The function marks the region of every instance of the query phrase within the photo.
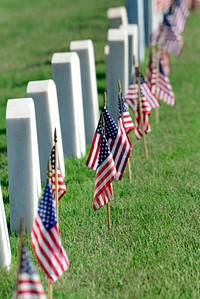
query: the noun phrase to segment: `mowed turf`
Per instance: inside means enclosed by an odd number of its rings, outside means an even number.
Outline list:
[[[127,170],[122,181],[113,183],[115,198],[111,204],[111,231],[107,231],[106,207],[101,208],[97,213],[92,210],[93,191],[95,182],[95,172],[86,168],[85,163],[87,156],[79,160],[71,158],[65,159],[67,192],[59,206],[59,222],[63,245],[68,254],[71,265],[69,269],[53,286],[54,298],[131,298],[200,298],[200,207],[199,203],[200,195],[199,175],[200,171],[200,149],[199,145],[200,127],[200,62],[199,58],[200,48],[199,35],[200,9],[189,16],[184,33],[185,46],[180,58],[171,58],[171,74],[170,78],[176,97],[176,107],[169,107],[163,103],[159,111],[160,120],[159,125],[155,125],[155,111],[150,118],[152,131],[147,137],[149,160],[145,160],[142,140],[136,142],[132,132],[133,151],[131,155],[132,183],[129,182]],[[0,176],[8,224],[9,224],[9,206],[5,127],[6,99],[25,96],[28,80],[51,79],[51,58],[54,52],[68,51],[70,40],[91,38],[94,42],[100,107],[102,106],[102,94],[105,89],[105,68],[103,50],[106,40],[108,24],[106,13],[107,7],[123,5],[124,1],[95,1],[91,0],[59,1],[8,1],[3,0],[0,5],[1,63],[0,90],[1,94],[0,111]],[[12,252],[12,265],[10,271],[0,270],[0,298],[11,298],[16,277],[18,238],[17,234],[9,233]],[[25,240],[42,281],[46,292],[48,292],[47,280],[36,261],[29,243],[30,237],[27,233]],[[141,69],[146,66],[147,58]]]

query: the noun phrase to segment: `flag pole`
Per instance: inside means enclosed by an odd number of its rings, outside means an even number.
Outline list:
[[[58,158],[57,141],[57,132],[55,127],[54,135],[54,139],[55,153],[55,199],[56,205],[57,221],[59,227],[59,219],[58,221],[59,217],[58,204]]]
[[[158,97],[158,93],[159,77],[159,60],[158,53],[159,52],[155,53],[155,59],[156,75],[156,89],[155,93],[156,95],[156,99],[159,100]],[[159,107],[156,107],[156,123],[158,126],[159,122]]]
[[[19,280],[20,269],[21,265],[22,257],[22,250],[24,237],[25,231],[24,217],[20,218],[20,231],[19,248],[18,265],[17,273],[16,286],[15,291],[16,289],[15,298],[16,299],[17,299],[18,288]]]
[[[50,186],[51,184],[51,179],[52,173],[51,162],[52,161],[48,160],[47,174],[47,178],[49,181]],[[53,284],[51,284],[51,283],[48,278],[48,297],[49,299],[53,299]]]
[[[111,226],[110,215],[110,204],[109,201],[106,205],[107,209],[107,223],[108,229],[109,231]],[[105,122],[104,117],[102,112],[101,125],[102,123],[102,132],[104,135],[105,129]],[[104,92],[103,99],[103,106],[106,107],[106,92]]]
[[[142,109],[141,92],[141,85],[140,78],[139,65],[136,69],[136,74],[138,82],[138,91],[139,107],[139,111],[140,117],[142,124],[142,131],[144,144],[144,148],[146,160],[148,160],[148,154],[146,140],[146,136],[144,128],[144,122],[142,113]]]
[[[118,90],[120,101],[121,115],[122,121],[123,127],[124,125],[124,118],[123,114],[122,99],[122,89],[120,80],[118,80]],[[128,158],[128,169],[129,177],[129,181],[132,182],[132,175],[130,163],[130,158]]]
[[[133,65],[132,63],[133,69],[133,84],[136,84],[135,69],[136,65],[135,59],[135,55],[133,55]]]
[[[154,44],[152,44],[151,47],[151,57],[152,61],[153,69],[156,68],[156,85],[155,96],[158,101],[158,74],[159,68],[158,70],[159,63],[157,67],[158,57],[156,54],[156,47],[155,49],[156,45]],[[155,116],[156,120],[156,125],[160,124],[159,123],[159,107],[156,107],[156,112]]]

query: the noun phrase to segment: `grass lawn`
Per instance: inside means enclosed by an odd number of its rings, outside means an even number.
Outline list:
[[[199,33],[200,23],[200,9],[190,15],[184,33],[185,46],[180,58],[171,58],[171,74],[170,78],[176,97],[176,107],[169,107],[163,103],[160,109],[160,123],[156,126],[154,110],[150,119],[152,131],[147,137],[149,160],[145,160],[142,140],[136,142],[132,133],[133,149],[131,159],[133,182],[129,182],[127,170],[121,183],[115,181],[113,185],[115,198],[111,204],[111,230],[108,234],[105,207],[94,213],[91,207],[96,173],[85,166],[86,157],[79,160],[71,158],[65,158],[67,193],[60,203],[59,209],[60,227],[63,244],[69,257],[71,265],[69,269],[53,286],[54,298],[80,299],[85,298],[138,298],[143,299],[168,298],[200,298],[200,185],[199,181],[200,165],[199,137],[200,133],[200,61],[199,57],[200,49]],[[0,87],[0,177],[4,200],[7,220],[9,225],[9,207],[5,115],[7,99],[25,97],[27,84],[31,80],[48,79],[52,77],[51,60],[53,53],[68,51],[70,40],[92,39],[94,45],[100,107],[102,103],[102,95],[105,88],[105,67],[103,50],[106,43],[108,23],[106,13],[108,7],[124,5],[124,1],[120,0],[105,1],[81,0],[72,1],[66,0],[49,1],[45,0],[36,1],[0,0],[0,42],[1,64]],[[12,254],[12,265],[10,271],[0,269],[0,298],[11,298],[16,276],[18,245],[18,235],[9,232]],[[47,280],[36,261],[29,243],[30,237],[27,233],[25,240],[47,293],[48,289]]]

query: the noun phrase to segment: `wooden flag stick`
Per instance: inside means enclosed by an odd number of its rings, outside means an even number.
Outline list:
[[[47,174],[47,179],[49,180],[50,186],[51,184],[51,180],[52,172],[51,163],[49,159],[48,161]],[[53,298],[53,286],[50,282],[48,278],[48,298],[51,299]]]
[[[156,99],[159,100],[158,97],[159,97],[158,94],[159,77],[159,58],[158,53],[155,53],[155,59],[156,75],[156,92],[155,90]],[[159,109],[160,108],[156,107],[156,123],[158,126],[159,122]]]
[[[54,135],[54,139],[55,153],[55,195],[56,207],[57,219],[57,223],[59,223],[58,219],[59,219],[58,202],[58,158],[57,141],[57,132],[55,127]],[[58,225],[59,227],[59,224]]]
[[[15,298],[16,299],[17,299],[18,287],[19,281],[19,277],[21,265],[22,257],[22,252],[23,242],[24,238],[25,230],[24,218],[21,218],[20,221],[20,230],[19,247],[18,262],[17,275],[16,282],[16,286],[15,291],[16,289]]]
[[[109,231],[111,226],[110,222],[111,224],[110,219],[110,206],[109,202],[106,204],[107,208],[107,221],[108,229]],[[103,135],[105,132],[105,120],[102,112],[101,117],[102,133]],[[104,92],[103,99],[103,106],[106,107],[106,92]]]
[[[135,55],[133,55],[133,83],[135,86],[136,82],[135,70],[136,64],[135,59]]]
[[[48,279],[48,299],[53,299],[53,286]]]
[[[122,89],[120,80],[118,80],[118,89],[120,101],[121,114],[122,122],[122,123],[124,127],[124,118],[123,114],[122,99]],[[130,164],[130,158],[128,158],[128,169],[129,177],[129,181],[132,182],[132,176]]]
[[[156,46],[157,45],[153,44],[151,46],[151,54],[152,64],[153,68],[156,68],[156,85],[155,96],[158,101],[158,82],[159,76],[158,78],[159,72],[158,74],[159,68],[158,70],[159,64],[159,60],[157,55],[156,54]],[[156,120],[156,124],[160,123],[159,122],[159,109],[160,108],[156,107],[156,112],[155,116]],[[157,63],[158,61],[158,65]]]
[[[137,67],[136,70],[137,77],[138,83],[138,91],[139,107],[139,111],[140,117],[142,124],[142,131],[144,144],[144,148],[146,160],[148,160],[148,154],[146,140],[146,136],[144,128],[144,123],[142,111],[142,107],[141,94],[141,87],[140,76],[139,67]]]

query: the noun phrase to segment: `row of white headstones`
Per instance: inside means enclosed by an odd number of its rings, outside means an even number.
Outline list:
[[[52,79],[35,81],[30,81],[27,86],[26,98],[14,99],[9,99],[7,103],[6,118],[6,126],[8,166],[10,213],[10,232],[19,232],[20,217],[24,217],[26,232],[31,231],[34,218],[37,212],[38,200],[41,194],[41,186],[46,179],[47,164],[53,144],[53,138],[55,127],[57,131],[59,166],[63,177],[65,176],[64,157],[69,156],[80,158],[86,154],[86,145],[91,143],[99,118],[99,111],[94,52],[92,40],[81,40],[70,42],[70,52],[54,53],[52,57]],[[138,31],[138,24],[128,25],[126,10],[124,7],[108,9],[109,28],[108,33],[108,42],[105,48],[106,78],[107,103],[110,114],[117,120],[117,97],[118,93],[117,82],[121,80],[122,90],[126,93],[133,73],[132,64],[133,54],[137,65],[139,52]],[[1,243],[0,260],[0,266],[9,266],[11,261],[11,253],[2,195],[0,186],[0,239]]]

